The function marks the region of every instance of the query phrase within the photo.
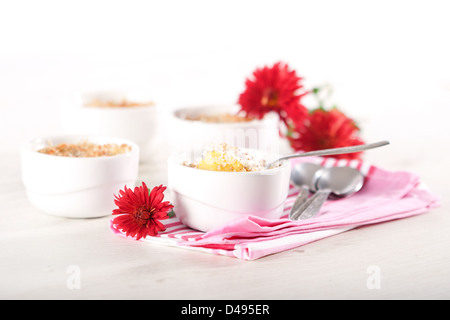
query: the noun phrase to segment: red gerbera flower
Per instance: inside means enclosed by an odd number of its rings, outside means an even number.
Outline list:
[[[144,181],[141,187],[137,187],[133,190],[126,187],[119,191],[119,196],[115,195],[115,204],[119,207],[113,210],[113,215],[119,215],[111,222],[127,234],[126,236],[136,237],[136,241],[147,236],[147,235],[154,236],[160,231],[164,231],[166,227],[158,220],[163,220],[168,218],[168,211],[173,208],[169,201],[163,202],[165,187],[162,186],[154,187],[150,193]]]
[[[261,69],[256,69],[253,73],[254,79],[247,79],[245,83],[246,88],[239,96],[238,102],[241,107],[241,112],[245,113],[248,117],[260,119],[269,112],[273,111],[279,114],[281,120],[288,125],[290,119],[294,123],[298,123],[302,121],[307,114],[307,110],[300,102],[301,97],[307,93],[298,94],[297,91],[304,86],[300,83],[302,78],[298,77],[295,70],[289,70],[288,65],[279,62],[270,67],[265,66]]]
[[[303,152],[326,149],[358,145],[365,143],[357,136],[359,129],[353,120],[349,118],[343,113],[336,108],[327,111],[322,108],[318,108],[311,112],[303,125],[294,129],[293,134],[288,137],[291,145],[296,151],[305,151]],[[361,158],[362,152],[334,155],[335,158],[355,159]]]

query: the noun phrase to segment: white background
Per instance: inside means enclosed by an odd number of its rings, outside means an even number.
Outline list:
[[[448,143],[448,120],[450,105],[450,67],[449,20],[450,4],[446,1],[191,1],[14,1],[0,0],[0,142],[3,149],[13,149],[26,139],[59,132],[57,105],[69,92],[90,89],[140,89],[151,92],[157,102],[167,108],[198,103],[234,103],[243,89],[245,79],[255,68],[281,60],[286,62],[301,75],[307,88],[329,82],[334,88],[333,102],[361,125],[363,138],[370,140],[387,139],[398,145],[410,144],[411,150],[427,144],[430,139]]]

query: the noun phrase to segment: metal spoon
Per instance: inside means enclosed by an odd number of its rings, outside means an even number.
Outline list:
[[[344,197],[359,191],[362,187],[364,183],[364,177],[359,170],[349,167],[330,167],[317,171],[314,178],[315,182],[315,186],[318,190],[315,195],[303,203],[301,215],[298,219],[301,220],[312,218],[318,213],[323,204],[328,198],[331,195],[338,197]]]
[[[314,183],[313,179],[316,172],[323,168],[320,165],[308,162],[296,164],[293,168],[291,172],[291,181],[294,186],[300,188],[300,192],[290,211],[289,218],[292,220],[296,220],[298,217],[296,210],[308,197],[310,191],[314,191],[315,189]]]
[[[387,141],[381,141],[379,142],[369,144],[338,148],[325,149],[321,150],[307,152],[295,154],[290,155],[282,157],[274,161],[267,164],[265,168],[270,168],[274,165],[280,161],[298,157],[317,156],[333,155],[351,153],[363,151],[369,149],[375,148],[387,145],[390,143]]]

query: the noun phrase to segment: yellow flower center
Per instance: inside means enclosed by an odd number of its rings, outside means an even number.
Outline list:
[[[261,103],[263,106],[272,107],[276,107],[278,104],[278,92],[272,89],[273,88],[269,88],[265,90],[261,99]]]
[[[134,216],[134,218],[137,224],[141,225],[145,225],[151,217],[154,210],[152,207],[150,210],[145,206],[142,206],[142,207],[138,209]]]

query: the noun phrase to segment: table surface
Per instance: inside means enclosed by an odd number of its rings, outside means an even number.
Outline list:
[[[419,299],[450,299],[450,238],[449,193],[446,183],[447,172],[440,171],[447,163],[446,153],[436,159],[433,144],[424,144],[420,149],[414,144],[392,144],[389,148],[366,154],[366,160],[390,170],[411,170],[421,175],[423,182],[442,197],[442,206],[422,215],[356,229],[303,246],[252,261],[248,261],[178,248],[140,242],[115,236],[109,230],[109,217],[93,219],[67,219],[50,216],[37,211],[28,201],[21,181],[20,154],[13,151],[1,154],[0,207],[0,251],[2,255],[0,262],[0,298],[7,299]],[[152,184],[166,183],[166,169],[163,161],[141,165],[139,178]],[[370,282],[376,270],[379,287],[372,287]],[[80,282],[71,282],[75,271]]]

